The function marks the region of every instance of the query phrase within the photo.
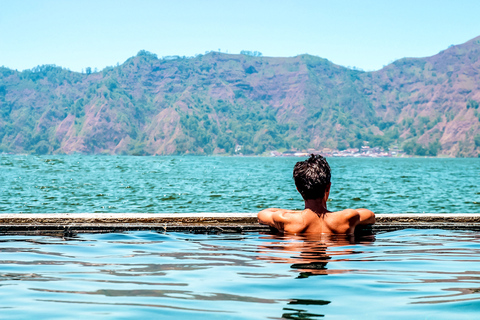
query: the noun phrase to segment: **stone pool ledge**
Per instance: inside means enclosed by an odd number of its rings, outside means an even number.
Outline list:
[[[120,213],[115,214],[99,213],[53,213],[51,214],[0,214],[0,234],[55,234],[67,236],[79,233],[94,233],[117,232],[139,230],[152,230],[166,232],[173,232],[177,231],[203,233],[269,231],[269,227],[257,224],[256,213],[204,213],[170,214]],[[376,214],[376,224],[370,227],[366,227],[365,230],[376,232],[392,231],[406,228],[427,229],[436,229],[480,230],[480,213],[474,214]]]

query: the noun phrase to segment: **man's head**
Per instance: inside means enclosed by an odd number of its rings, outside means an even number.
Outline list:
[[[329,188],[331,175],[329,166],[325,158],[320,155],[314,155],[312,154],[308,160],[297,162],[294,168],[293,175],[296,187],[302,196],[304,200],[311,199],[318,199],[323,197],[327,189]]]

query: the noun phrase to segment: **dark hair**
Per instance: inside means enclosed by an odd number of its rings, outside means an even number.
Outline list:
[[[323,156],[311,154],[307,160],[298,162],[296,164],[293,171],[293,177],[298,190],[304,199],[317,199],[323,197],[326,189],[330,182],[331,176],[330,168],[326,160]]]

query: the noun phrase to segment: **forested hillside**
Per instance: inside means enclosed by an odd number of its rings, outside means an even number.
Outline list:
[[[212,52],[192,58],[178,57],[159,58],[143,50],[119,66],[107,68],[99,72],[76,73],[59,67],[48,65],[21,72],[0,67],[0,152],[45,154],[52,153],[95,153],[144,155],[153,154],[233,154],[236,148],[244,154],[260,154],[268,150],[338,148],[358,147],[365,143],[386,148],[396,145],[411,154],[425,155],[478,156],[480,152],[480,78],[480,37],[458,46],[453,46],[433,57],[399,60],[377,72],[365,72],[341,67],[321,58],[307,55],[288,58],[270,58],[243,54],[235,55]]]

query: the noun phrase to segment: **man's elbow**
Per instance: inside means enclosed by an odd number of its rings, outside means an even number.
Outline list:
[[[371,211],[367,209],[358,209],[358,211],[360,215],[360,222],[359,224],[367,225],[370,224],[374,224],[376,221],[375,214]]]
[[[375,224],[376,220],[375,214],[372,211],[372,215],[369,218],[365,220],[365,224]]]
[[[260,211],[257,215],[258,222],[261,224],[267,225],[271,225],[270,221],[272,220],[272,214],[271,210],[267,209]]]

